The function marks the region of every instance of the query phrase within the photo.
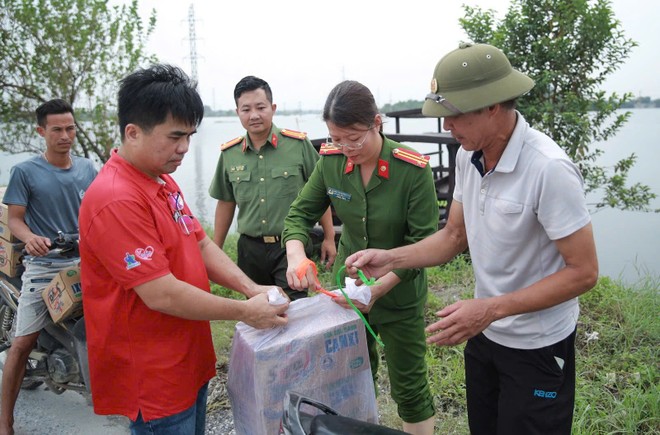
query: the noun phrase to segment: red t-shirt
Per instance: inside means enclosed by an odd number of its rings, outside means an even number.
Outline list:
[[[79,214],[82,287],[94,410],[99,414],[120,414],[135,420],[140,410],[145,421],[176,414],[193,405],[200,387],[215,375],[215,355],[208,321],[192,321],[150,310],[135,292],[134,287],[171,273],[177,278],[206,291],[210,291],[208,276],[198,244],[206,235],[197,221],[193,232],[187,236],[175,219],[177,209],[168,203],[168,194],[180,192],[173,178],[162,174],[162,184],[148,177],[119,156],[115,150],[85,194]],[[179,213],[191,215],[186,204]]]

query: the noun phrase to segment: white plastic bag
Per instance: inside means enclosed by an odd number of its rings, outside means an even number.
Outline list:
[[[358,286],[355,284],[356,280],[349,277],[345,277],[345,286],[343,290],[350,299],[358,301],[367,306],[371,300],[371,290],[369,286],[365,285]],[[337,289],[331,292],[340,295],[340,297],[344,298],[344,296],[341,291],[342,290]]]

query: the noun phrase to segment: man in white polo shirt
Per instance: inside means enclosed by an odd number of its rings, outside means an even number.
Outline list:
[[[459,301],[435,313],[442,319],[427,327],[429,344],[453,345],[468,341],[465,350],[466,390],[470,430],[472,434],[538,433],[570,434],[575,394],[574,342],[579,309],[577,297],[594,286],[599,275],[590,217],[586,205],[580,171],[552,139],[531,127],[515,108],[515,100],[533,88],[534,82],[527,76],[513,69],[505,55],[498,48],[485,44],[463,44],[438,62],[423,109],[424,116],[444,117],[443,125],[462,145],[456,161],[456,185],[447,225],[435,234],[415,244],[386,251],[370,249],[356,253],[345,261],[352,277],[359,267],[369,276],[381,276],[395,268],[427,267],[445,263],[469,247],[476,281],[474,299]]]

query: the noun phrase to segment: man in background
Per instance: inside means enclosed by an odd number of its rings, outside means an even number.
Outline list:
[[[61,99],[53,99],[42,104],[36,109],[37,133],[44,138],[46,147],[44,152],[13,167],[3,201],[8,207],[8,225],[12,234],[25,243],[24,272],[22,276],[22,287],[16,317],[15,338],[8,352],[2,375],[2,399],[0,417],[0,434],[13,434],[13,412],[23,379],[29,355],[36,343],[41,330],[53,322],[41,293],[60,270],[79,264],[79,258],[65,258],[50,252],[51,240],[57,238],[59,231],[72,237],[78,233],[78,213],[83,195],[96,175],[96,171],[91,161],[81,157],[72,157],[71,151],[76,135],[76,128],[73,109],[69,103]]]
[[[278,128],[272,123],[277,107],[273,102],[271,87],[267,82],[254,76],[246,76],[238,82],[234,90],[236,110],[242,125],[247,131],[245,136],[238,137],[222,145],[216,172],[209,189],[210,196],[218,200],[215,217],[214,241],[222,248],[233,219],[235,208],[239,208],[237,223],[240,236],[237,244],[238,256],[238,266],[258,284],[281,286],[292,300],[304,297],[306,293],[289,288],[286,276],[287,265],[286,252],[280,241],[285,219],[291,204],[312,172],[319,156],[305,133]],[[336,255],[335,235],[330,208],[319,220],[325,236],[321,246],[321,262],[326,262],[326,267],[330,269]]]
[[[83,299],[85,309],[91,382],[95,413],[128,416],[132,434],[204,434],[208,382],[215,374],[215,356],[209,320],[239,320],[259,329],[287,324],[284,313],[289,304],[271,305],[266,292],[273,286],[261,286],[249,279],[206,234],[186,203],[177,184],[170,175],[180,166],[205,111],[195,84],[178,68],[167,65],[155,65],[132,73],[121,81],[118,96],[118,114],[122,145],[115,150],[86,195],[80,215]],[[240,301],[216,296],[210,293],[209,279],[249,297]]]

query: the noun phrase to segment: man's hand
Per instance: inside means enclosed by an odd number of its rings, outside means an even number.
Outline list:
[[[324,239],[321,246],[321,263],[325,265],[326,270],[330,270],[335,260],[337,253],[336,244],[335,246],[334,238],[330,239]]]
[[[435,334],[427,338],[427,343],[441,345],[457,345],[477,335],[489,326],[493,321],[497,320],[490,305],[489,299],[470,299],[468,300],[462,300],[448,306],[437,312],[436,315],[443,318],[441,320],[430,325],[426,329],[427,333]]]
[[[356,284],[361,285],[362,283],[357,274],[359,268],[367,278],[379,278],[393,270],[393,257],[389,250],[375,249],[366,249],[355,253],[348,257],[345,262],[347,272],[350,277],[358,280]]]
[[[250,290],[246,295],[249,299],[262,293],[267,294],[271,288],[276,288],[279,292],[281,294],[288,300],[288,297],[281,287],[272,285],[260,285],[255,283],[250,289]]]
[[[245,318],[241,319],[244,323],[258,329],[264,329],[276,326],[283,326],[287,324],[288,319],[285,313],[289,306],[289,302],[275,305],[269,303],[267,295],[262,293],[255,296],[244,302],[249,305],[247,311]]]
[[[49,238],[35,235],[33,237],[29,238],[25,245],[25,249],[28,254],[34,256],[42,256],[46,255],[49,251],[51,246],[51,242]]]

